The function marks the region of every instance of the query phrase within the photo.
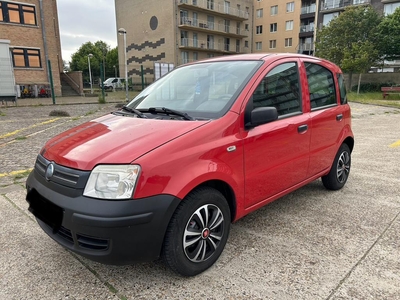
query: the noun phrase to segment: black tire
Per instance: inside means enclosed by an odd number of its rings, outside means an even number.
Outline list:
[[[223,195],[218,191],[209,187],[201,187],[190,193],[180,204],[176,210],[169,224],[164,241],[162,256],[165,263],[174,271],[184,276],[194,276],[204,271],[213,265],[217,260],[225,247],[229,234],[231,219],[229,206]]]
[[[351,153],[350,148],[346,143],[342,144],[337,153],[333,162],[330,172],[326,175],[322,177],[323,184],[327,189],[332,190],[339,190],[344,186],[347,181],[350,172],[351,164]]]

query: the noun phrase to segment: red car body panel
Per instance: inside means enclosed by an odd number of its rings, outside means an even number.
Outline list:
[[[129,163],[157,147],[205,124],[207,121],[182,122],[165,120],[161,122],[153,119],[136,119],[120,116],[115,116],[110,114],[71,129],[55,137],[47,142],[42,151],[44,157],[59,164],[69,167],[82,170],[92,170],[97,164],[124,164]]]

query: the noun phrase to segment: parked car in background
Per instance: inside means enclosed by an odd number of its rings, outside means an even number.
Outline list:
[[[185,276],[193,276],[211,267],[221,254],[228,239],[231,223],[277,199],[319,178],[327,189],[338,190],[344,186],[349,176],[354,139],[351,127],[351,114],[341,70],[332,63],[315,57],[293,54],[250,54],[234,56],[225,56],[178,67],[145,89],[128,104],[117,111],[71,129],[49,140],[40,151],[33,170],[27,180],[27,200],[31,211],[44,231],[57,242],[70,250],[95,261],[108,264],[130,264],[136,261],[154,260],[161,256],[171,269]]]
[[[106,90],[110,90],[118,88],[120,88],[124,87],[125,81],[125,79],[123,78],[108,78],[103,82],[105,91]]]

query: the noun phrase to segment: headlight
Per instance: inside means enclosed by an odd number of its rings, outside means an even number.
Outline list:
[[[132,197],[135,186],[140,170],[140,166],[136,165],[99,165],[93,169],[90,175],[84,191],[84,196],[102,199],[128,199]]]

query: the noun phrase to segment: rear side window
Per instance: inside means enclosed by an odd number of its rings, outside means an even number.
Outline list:
[[[326,106],[337,104],[336,94],[335,89],[334,78],[332,72],[320,65],[308,62],[305,62],[307,76],[309,87],[311,107],[311,110]]]
[[[338,84],[339,84],[340,98],[340,103],[342,104],[346,104],[347,102],[347,96],[345,84],[343,74],[337,74]]]
[[[276,107],[279,116],[302,111],[299,83],[298,68],[296,63],[292,62],[279,65],[271,70],[263,79],[253,94],[253,108],[262,107]]]

